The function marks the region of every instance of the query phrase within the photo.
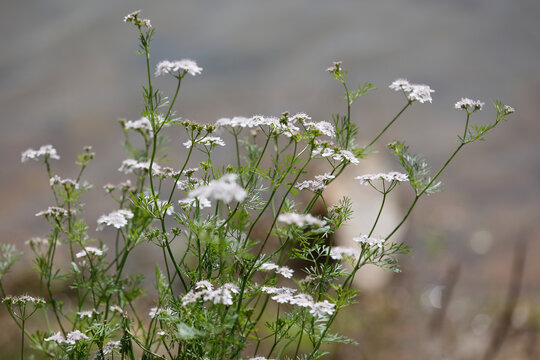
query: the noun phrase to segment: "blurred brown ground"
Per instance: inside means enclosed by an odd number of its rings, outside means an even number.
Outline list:
[[[414,213],[404,238],[413,248],[414,254],[401,260],[403,271],[381,290],[363,293],[360,306],[342,317],[359,319],[342,325],[345,333],[360,342],[359,348],[348,345],[336,348],[335,359],[478,359],[485,350],[503,306],[510,277],[514,242],[527,241],[523,286],[511,334],[503,344],[499,358],[540,359],[537,341],[540,292],[540,195],[539,98],[540,92],[540,2],[533,0],[497,0],[445,1],[441,0],[323,1],[131,1],[5,0],[1,2],[0,120],[0,226],[1,242],[15,242],[28,253],[23,242],[33,236],[46,235],[46,223],[32,214],[50,205],[45,173],[37,164],[20,164],[20,153],[27,148],[52,143],[63,157],[54,171],[66,177],[73,176],[75,155],[85,144],[93,145],[98,156],[86,175],[96,188],[86,202],[89,223],[113,206],[99,190],[105,183],[123,179],[117,171],[122,159],[118,117],[137,119],[144,66],[142,57],[133,56],[137,48],[136,32],[121,20],[130,11],[140,8],[157,29],[153,50],[153,63],[163,59],[193,58],[204,68],[203,75],[186,80],[177,110],[179,115],[201,122],[213,122],[219,117],[304,111],[317,120],[327,120],[332,113],[343,110],[341,88],[323,71],[333,60],[343,60],[350,82],[374,82],[379,89],[356,104],[352,117],[360,126],[360,139],[369,139],[400,109],[403,99],[386,86],[398,76],[429,85],[435,90],[433,104],[416,104],[379,143],[381,161],[392,162],[383,145],[396,138],[406,140],[414,152],[424,154],[435,170],[448,157],[463,126],[463,115],[452,107],[462,96],[484,100],[488,106],[474,120],[487,122],[495,116],[489,100],[497,98],[516,108],[516,115],[489,135],[487,141],[466,147],[443,177],[444,191],[423,200]],[[460,272],[441,335],[433,335],[428,325],[437,300],[437,291],[453,264],[460,264]],[[14,285],[26,280],[29,262],[19,263],[8,277]],[[0,349],[19,338],[15,331],[4,331],[0,339]],[[13,328],[2,308],[0,316],[4,329]],[[173,85],[164,78],[156,81],[166,91]],[[172,143],[171,150],[181,151],[180,143]],[[355,171],[364,173],[362,162]]]

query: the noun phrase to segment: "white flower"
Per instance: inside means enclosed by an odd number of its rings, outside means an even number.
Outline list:
[[[241,201],[247,196],[247,192],[240,186],[236,184],[237,174],[226,174],[219,179],[213,180],[207,185],[200,186],[188,193],[188,198],[208,199],[219,200],[223,201],[227,203],[231,202],[232,200]]]
[[[53,335],[49,337],[44,339],[44,341],[48,342],[50,341],[54,341],[58,343],[62,343],[66,341],[65,340],[61,334],[61,332],[58,332]]]
[[[79,185],[75,180],[69,179],[61,179],[58,175],[54,175],[49,179],[49,183],[51,187],[58,184],[62,185],[66,187],[72,187],[75,189],[79,189]]]
[[[255,356],[257,357],[253,357],[248,360],[275,360],[273,359],[268,359],[262,356]]]
[[[182,207],[190,207],[198,203],[198,205],[200,209],[207,208],[212,206],[210,201],[206,198],[200,197],[196,198],[189,198],[177,201]]]
[[[328,122],[324,121],[316,122],[307,122],[307,121],[302,124],[306,127],[306,128],[319,131],[322,134],[330,137],[334,137],[335,133],[334,126]]]
[[[204,280],[195,284],[193,289],[188,292],[182,299],[182,305],[185,306],[201,299],[204,301],[212,301],[214,304],[233,305],[233,294],[239,292],[239,288],[235,284],[227,283],[216,289],[214,289],[212,284],[208,281]]]
[[[92,247],[88,246],[90,247],[85,247],[85,249],[81,251],[76,254],[76,258],[80,258],[86,256],[93,255],[97,256],[101,256],[104,254],[103,250],[100,249],[95,247]]]
[[[360,180],[360,184],[367,185],[372,181],[379,180],[390,182],[402,182],[409,181],[408,175],[403,173],[395,172],[388,172],[390,173],[366,174],[355,177],[355,179]]]
[[[345,257],[354,259],[358,259],[360,255],[360,251],[356,249],[347,247],[334,246],[330,251],[330,257],[335,260],[342,260],[344,256]]]
[[[239,117],[227,118],[221,118],[216,121],[215,125],[219,127],[227,126],[234,127],[250,128],[258,126],[262,124],[258,117],[247,118],[240,116]]]
[[[118,170],[123,172],[126,174],[131,173],[135,170],[144,170],[149,171],[150,165],[150,160],[144,162],[140,162],[136,160],[132,159],[127,159],[122,162],[121,166]],[[152,163],[152,174],[155,176],[161,175],[161,167],[156,163]]]
[[[296,225],[302,227],[307,225],[324,226],[326,222],[315,217],[310,214],[286,213],[279,215],[277,220],[285,223],[291,225]]]
[[[172,62],[167,60],[162,61],[158,63],[156,67],[155,76],[159,76],[163,74],[170,73],[177,73],[181,70],[188,73],[193,76],[197,75],[201,73],[203,69],[197,65],[195,61],[188,59],[184,59]]]
[[[197,139],[195,140],[195,144],[200,144],[211,147],[212,146],[217,146],[217,145],[221,146],[225,146],[225,142],[219,137],[216,137],[208,136],[201,139]],[[193,143],[192,139],[187,141],[182,144],[187,148],[193,147]]]
[[[367,236],[368,235],[362,235],[358,237],[354,237],[353,240],[361,244],[366,244],[370,246],[376,246],[382,248],[384,241],[385,243],[385,239],[372,238]]]
[[[410,101],[418,101],[422,103],[427,101],[432,102],[431,93],[434,92],[428,85],[422,84],[411,84],[405,79],[396,79],[389,87],[393,90],[398,91],[402,90]]]
[[[316,191],[325,189],[327,184],[329,180],[330,180],[336,177],[328,173],[323,174],[315,176],[315,180],[304,180],[306,181],[296,183],[295,186],[298,190],[308,189],[313,192]]]
[[[468,98],[462,98],[460,101],[456,102],[455,107],[457,109],[461,109],[468,110],[470,109],[474,111],[478,110],[482,110],[484,103],[479,100],[472,100]]]
[[[291,278],[293,275],[294,271],[288,267],[285,266],[281,267],[274,263],[269,262],[262,264],[259,268],[259,270],[264,271],[272,271],[272,270],[286,278]]]
[[[109,310],[113,312],[117,312],[121,314],[124,314],[124,312],[122,308],[120,306],[116,305],[111,305],[109,308]]]
[[[130,13],[124,17],[123,21],[127,23],[127,22],[131,22],[135,20],[141,12],[141,10],[137,10],[131,13]]]
[[[168,308],[160,308],[154,307],[150,309],[149,313],[149,317],[152,318],[153,318],[162,314],[164,314],[167,316],[171,316],[175,315],[175,313],[172,309]]]
[[[310,294],[298,294],[292,297],[291,301],[290,299],[290,304],[292,305],[296,305],[302,307],[309,307],[313,306],[313,298]]]
[[[103,348],[103,353],[106,355],[110,354],[115,350],[119,350],[120,348],[121,342],[119,341],[109,341]]]
[[[133,130],[140,130],[148,133],[151,138],[153,136],[153,132],[152,125],[150,121],[147,117],[142,117],[138,120],[132,121],[133,120],[128,120],[124,125],[124,129]]]
[[[359,161],[350,150],[343,150],[338,148],[327,142],[318,142],[319,145],[313,150],[313,155],[319,155],[323,157],[328,157],[340,162],[345,161],[350,162],[358,165]]]
[[[80,318],[89,317],[87,318],[92,318],[94,314],[99,314],[99,311],[95,310],[97,309],[94,309],[85,311],[77,312],[77,314]],[[85,254],[81,255],[84,256],[84,255]]]
[[[118,229],[126,226],[129,219],[133,218],[133,213],[129,210],[122,209],[111,212],[107,215],[103,215],[97,220],[98,226],[98,230],[102,229],[104,225],[109,226],[113,226]]]
[[[35,216],[43,216],[48,217],[50,216],[56,218],[60,218],[67,217],[69,212],[65,209],[58,207],[50,206],[47,210],[41,211],[35,214]],[[72,209],[69,213],[73,214],[76,212]]]
[[[75,344],[77,341],[84,340],[90,339],[85,334],[78,330],[76,330],[67,334],[67,338],[66,338],[65,342],[69,344]]]
[[[47,303],[44,299],[38,297],[34,297],[29,295],[20,295],[18,296],[7,296],[2,299],[2,303],[3,302],[10,305],[13,304],[20,305],[24,305],[28,303],[31,303],[37,306],[44,305]]]
[[[22,153],[21,158],[21,162],[25,162],[30,159],[37,160],[41,157],[58,160],[60,158],[55,148],[51,145],[42,145],[39,150],[28,149]]]
[[[310,306],[310,313],[315,316],[317,317],[327,315],[332,315],[334,311],[335,306],[336,305],[331,303],[326,300],[323,300],[325,301],[315,303]]]

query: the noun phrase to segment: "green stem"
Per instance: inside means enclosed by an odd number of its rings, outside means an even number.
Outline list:
[[[367,148],[371,147],[386,131],[401,115],[401,114],[414,102],[409,100],[408,102],[401,110],[386,126],[367,146],[365,147]]]

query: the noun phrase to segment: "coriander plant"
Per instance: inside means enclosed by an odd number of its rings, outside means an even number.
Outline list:
[[[366,146],[356,142],[357,127],[351,120],[351,106],[374,89],[373,84],[360,84],[351,91],[340,61],[326,70],[344,88],[346,113],[333,116],[331,121],[315,121],[305,114],[224,118],[208,125],[180,118],[174,110],[183,81],[203,71],[193,60],[165,61],[152,66],[149,51],[156,29],[136,11],[123,19],[138,30],[140,53],[145,59],[146,82],[140,120],[120,121],[125,137],[126,158],[118,169],[129,177],[118,185],[106,184],[104,189],[111,199],[111,211],[97,219],[97,232],[84,220],[81,195],[93,189],[82,177],[94,154],[89,146],[77,157],[78,174],[73,180],[56,175],[52,165],[60,157],[52,145],[22,152],[22,163],[32,159],[45,165],[55,204],[37,214],[50,224],[50,232],[44,237],[29,240],[39,281],[39,295],[7,295],[1,280],[20,255],[13,245],[2,244],[0,258],[0,288],[6,308],[21,332],[20,356],[22,360],[27,346],[40,358],[73,359],[318,359],[326,356],[325,343],[354,343],[331,329],[341,309],[354,303],[357,292],[352,285],[356,272],[367,263],[398,272],[397,256],[410,250],[404,243],[390,240],[423,196],[439,190],[441,174],[466,144],[481,140],[514,110],[495,101],[495,121],[486,125],[473,125],[471,117],[485,106],[483,102],[463,99],[454,105],[464,113],[464,130],[458,135],[456,149],[439,169],[433,173],[420,155],[411,154],[404,141],[395,141],[388,145],[404,171],[358,176],[359,183],[370,186],[381,195],[380,207],[369,232],[355,237],[355,248],[334,246],[334,233],[352,217],[351,200],[346,197],[334,204],[326,204],[323,190],[343,173],[366,157],[382,134],[409,108],[432,100],[430,87],[398,79],[389,86],[403,95],[404,107]],[[385,238],[372,237],[389,194],[406,182],[415,196],[401,220]],[[145,243],[158,248],[161,259],[155,259],[155,290],[145,288],[143,279],[151,276],[147,273],[129,273],[125,265],[135,249]],[[169,161],[166,150],[168,139],[163,132],[178,129],[185,133],[183,160],[172,167],[160,165]],[[153,76],[166,76],[177,85],[170,98],[153,85]],[[226,146],[232,147],[230,162],[216,163],[215,152]],[[327,171],[312,178],[307,171],[314,162]],[[142,307],[141,297],[150,297],[155,306],[150,309]],[[312,215],[316,202],[324,205],[324,215]],[[40,318],[39,328],[26,326],[30,319]],[[67,265],[58,261],[62,250],[69,258]]]

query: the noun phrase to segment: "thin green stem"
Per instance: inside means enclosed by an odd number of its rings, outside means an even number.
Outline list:
[[[414,102],[409,100],[408,102],[398,113],[379,133],[366,147],[367,148],[371,147],[387,130],[401,115],[401,114]]]

